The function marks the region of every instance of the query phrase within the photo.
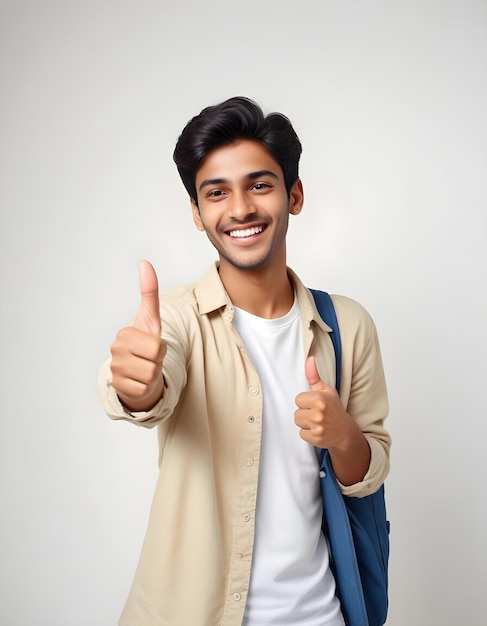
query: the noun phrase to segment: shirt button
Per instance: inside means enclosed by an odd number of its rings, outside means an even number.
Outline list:
[[[321,470],[319,473],[320,478],[325,478],[326,474],[325,471]]]
[[[249,389],[249,394],[252,395],[256,395],[260,392],[259,391],[258,387],[254,386],[250,386]]]
[[[241,594],[237,593],[234,593],[233,596],[234,601],[239,601],[241,598]]]
[[[237,558],[242,559],[244,555],[244,554],[240,552],[240,553],[237,554]]]
[[[244,514],[242,517],[242,518],[244,522],[248,522],[250,519],[250,515],[248,514]]]
[[[253,465],[253,459],[251,458],[246,458],[245,461],[245,465],[249,467]]]
[[[255,419],[255,417],[253,416],[249,416],[248,415],[247,420],[250,423],[254,423]]]

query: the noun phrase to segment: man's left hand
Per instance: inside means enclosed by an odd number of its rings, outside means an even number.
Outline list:
[[[322,448],[339,448],[344,446],[354,421],[346,412],[335,389],[324,382],[319,375],[314,357],[308,357],[305,366],[305,371],[310,390],[297,395],[296,404],[298,408],[295,412],[295,423],[300,429],[301,438],[313,445]]]

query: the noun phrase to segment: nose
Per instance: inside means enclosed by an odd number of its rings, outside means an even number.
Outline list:
[[[234,192],[231,198],[229,216],[236,220],[244,222],[248,217],[256,213],[256,208],[252,199],[246,194],[242,192]]]

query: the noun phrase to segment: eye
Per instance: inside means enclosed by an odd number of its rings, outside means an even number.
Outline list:
[[[210,191],[205,195],[210,198],[218,198],[224,195],[225,192],[223,190],[219,189],[215,189]]]
[[[261,182],[256,182],[252,187],[252,189],[258,191],[262,191],[267,189],[271,187],[268,183],[263,182],[259,181]]]

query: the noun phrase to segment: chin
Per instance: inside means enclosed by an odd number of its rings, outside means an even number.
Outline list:
[[[220,257],[225,260],[225,262],[237,269],[249,271],[250,270],[258,270],[265,266],[269,260],[268,256],[259,259],[237,259],[220,253]]]

